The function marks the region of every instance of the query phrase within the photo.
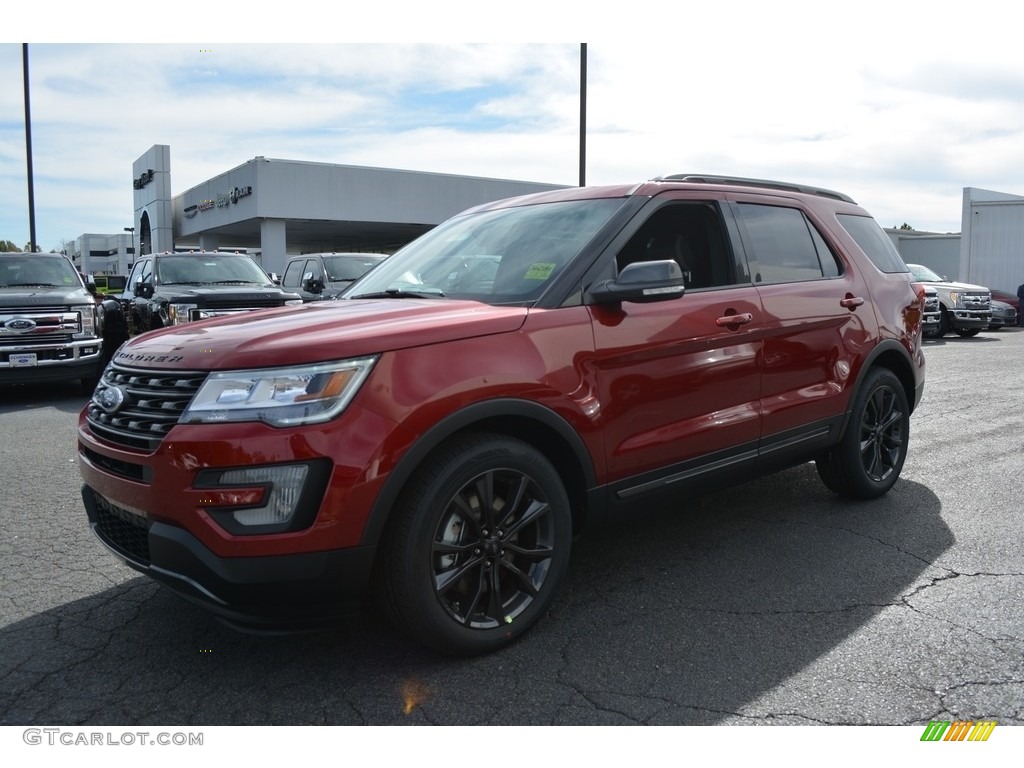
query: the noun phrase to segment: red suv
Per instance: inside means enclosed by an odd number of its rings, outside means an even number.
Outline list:
[[[829,489],[858,500],[878,497],[894,485],[907,455],[909,418],[923,391],[921,319],[924,294],[877,223],[845,194],[790,184],[703,176],[671,176],[636,185],[569,189],[487,204],[457,216],[398,252],[333,301],[248,313],[149,332],[121,346],[80,418],[79,441],[84,501],[93,530],[119,558],[239,627],[262,628],[316,624],[348,611],[371,591],[397,625],[432,648],[457,655],[499,649],[531,627],[550,606],[566,573],[574,532],[620,510],[727,484],[812,460]]]

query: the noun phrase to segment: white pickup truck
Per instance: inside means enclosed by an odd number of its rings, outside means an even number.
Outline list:
[[[923,265],[907,264],[915,281],[934,288],[938,294],[940,306],[940,316],[938,325],[932,329],[925,328],[925,335],[931,338],[939,338],[951,331],[962,337],[971,337],[988,328],[991,318],[991,298],[989,289],[981,286],[949,281]]]

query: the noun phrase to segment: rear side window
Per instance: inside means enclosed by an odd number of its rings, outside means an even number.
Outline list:
[[[751,265],[754,282],[765,284],[810,280],[838,276],[839,267],[835,257],[825,241],[799,209],[753,204],[740,204],[737,209],[753,250]]]
[[[907,272],[909,270],[890,239],[872,217],[847,214],[838,214],[837,218],[842,226],[850,235],[865,254],[880,271],[887,273]]]

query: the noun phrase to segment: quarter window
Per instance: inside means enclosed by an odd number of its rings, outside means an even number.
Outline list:
[[[907,272],[908,268],[890,239],[873,218],[865,216],[841,214],[836,216],[842,226],[853,238],[864,253],[880,271],[887,273]]]

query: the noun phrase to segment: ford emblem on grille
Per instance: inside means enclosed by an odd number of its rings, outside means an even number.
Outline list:
[[[124,402],[125,398],[124,392],[119,387],[107,387],[93,397],[93,402],[100,408],[108,414],[112,414],[118,410]]]
[[[36,322],[28,318],[16,317],[5,322],[4,327],[10,331],[19,332],[23,332],[31,330],[37,326]]]

